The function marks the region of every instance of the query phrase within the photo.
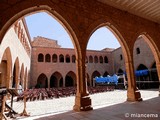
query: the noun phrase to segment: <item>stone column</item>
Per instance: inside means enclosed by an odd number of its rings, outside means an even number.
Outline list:
[[[141,95],[140,92],[136,86],[136,82],[134,72],[133,65],[132,61],[129,61],[125,63],[126,67],[127,76],[128,80],[128,84],[127,95],[127,101],[142,101]]]
[[[95,87],[95,78],[93,78],[93,87]]]
[[[7,75],[6,78],[6,85],[5,86],[6,88],[10,88],[11,83],[10,85],[11,78],[12,79],[10,75]]]
[[[23,90],[24,88],[24,75],[21,79],[21,83]]]
[[[57,78],[57,88],[61,87],[60,86],[59,84],[60,82],[60,78]]]
[[[156,63],[157,72],[159,81],[159,97],[160,95],[160,63]]]
[[[50,79],[46,79],[48,80],[47,84],[48,82],[48,88],[50,88]],[[48,77],[47,76],[47,78],[48,78]]]
[[[24,90],[28,89],[27,88],[27,75],[25,75],[24,82]]]
[[[16,83],[16,89],[18,89],[20,84],[20,77],[18,77],[18,79]]]
[[[6,79],[6,87],[8,88],[12,88],[12,83],[13,77],[11,73],[11,69],[7,66],[7,70]]]
[[[87,81],[86,76],[87,78],[86,73],[86,71],[85,62],[82,62],[82,59],[78,59],[76,63],[77,65],[77,91],[75,100],[75,104],[73,108],[76,111],[86,111],[94,109],[91,106],[91,100],[89,96],[89,93],[87,91],[87,83],[86,79]]]
[[[67,87],[65,85],[65,77],[62,78],[64,78],[63,81],[63,87]]]
[[[7,88],[12,88],[13,76],[14,75],[11,75],[8,80],[9,80],[9,87]]]

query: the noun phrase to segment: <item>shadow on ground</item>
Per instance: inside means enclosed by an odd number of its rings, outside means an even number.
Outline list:
[[[71,111],[59,114],[53,115],[48,116],[35,119],[36,120],[112,120],[110,119],[115,120],[160,120],[160,97],[156,97],[154,98],[139,102],[126,102],[110,106],[97,109],[95,109],[91,111],[83,112],[79,112]]]

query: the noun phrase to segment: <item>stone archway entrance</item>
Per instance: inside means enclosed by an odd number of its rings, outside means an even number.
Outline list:
[[[57,79],[53,74],[50,79],[50,88],[57,87],[58,87],[58,80]]]
[[[40,74],[37,80],[37,83],[35,87],[38,88],[48,88],[48,80],[46,75],[42,73],[43,74]]]
[[[68,72],[65,78],[65,87],[68,87],[75,86],[76,82],[76,76],[74,72],[70,71],[71,72]]]
[[[58,72],[56,72],[52,74],[50,78],[50,88],[56,87],[56,88],[64,86],[63,85],[63,79],[62,75]]]

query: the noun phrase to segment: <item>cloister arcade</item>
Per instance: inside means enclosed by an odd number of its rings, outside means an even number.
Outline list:
[[[5,36],[2,41],[0,47],[1,58],[0,71],[1,75],[0,79],[1,83],[0,87],[3,88],[18,88],[19,84],[20,85],[25,89],[27,88],[28,84],[29,74],[30,68],[30,64],[31,46],[29,40],[28,34],[25,26],[24,20],[23,19],[19,21],[12,25],[5,35]],[[12,44],[9,43],[13,42],[12,43]]]
[[[38,56],[38,62],[51,62],[51,61],[55,63],[59,62],[63,63],[62,62],[68,63],[73,62],[71,63],[75,63],[76,59],[76,57],[77,56],[73,55],[72,56],[60,54],[59,57],[57,54],[53,54],[51,58],[51,56],[48,52],[46,55],[43,55],[43,53],[39,53]],[[107,63],[109,63],[108,58],[107,56],[102,57],[104,56],[100,56],[94,55],[95,56],[90,55],[88,56],[86,56],[86,63],[104,63],[102,62]]]
[[[45,11],[58,20],[64,27],[67,31],[70,36],[74,46],[76,59],[77,92],[76,94],[75,101],[74,110],[79,111],[91,110],[92,108],[91,100],[87,91],[87,83],[85,78],[86,70],[85,65],[86,61],[86,47],[89,39],[92,34],[99,28],[104,26],[111,30],[121,45],[122,50],[125,63],[126,72],[128,81],[127,100],[130,101],[138,101],[142,100],[141,95],[136,85],[136,78],[134,74],[133,52],[134,48],[134,44],[138,36],[142,36],[149,46],[154,56],[157,70],[158,74],[158,78],[160,78],[160,51],[159,53],[160,46],[160,42],[159,23],[154,22],[137,16],[110,6],[102,4],[102,3],[95,0],[80,0],[76,1],[74,0],[68,1],[58,0],[38,0],[34,2],[31,0],[17,0],[13,1],[2,1],[1,4],[2,5],[0,15],[1,16],[0,23],[0,41],[2,45],[3,38],[7,31],[16,21],[25,16],[40,11]],[[15,52],[11,49],[6,49],[6,54],[3,58],[1,54],[0,59],[5,67],[7,65],[7,76],[12,78],[11,73],[12,72],[16,75],[21,67],[23,69],[25,78],[27,78],[29,71],[26,66],[22,67],[22,63],[20,61],[24,58],[19,58],[19,61],[15,56],[13,60],[11,56]],[[2,59],[6,57],[7,59],[7,63],[2,61]],[[46,61],[49,61],[48,57],[46,55]],[[64,61],[64,58],[62,57],[60,61]],[[0,51],[1,49],[5,50],[1,46]],[[12,79],[18,79],[17,77]],[[7,83],[8,86],[11,83]],[[14,81],[16,84],[17,80]],[[10,81],[10,78],[7,79]]]

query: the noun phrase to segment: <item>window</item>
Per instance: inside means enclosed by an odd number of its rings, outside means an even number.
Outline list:
[[[57,62],[57,56],[58,55],[54,54],[52,56],[52,62],[55,62],[53,63]]]
[[[94,63],[98,63],[98,57],[96,55],[94,58]]]
[[[61,54],[59,57],[59,61],[62,62],[64,62],[64,56]]]
[[[75,63],[76,59],[75,55],[72,55],[72,63]]]
[[[66,63],[70,63],[70,56],[68,55],[66,55]]]
[[[45,58],[45,62],[51,62],[51,58],[49,54],[46,54]]]
[[[108,63],[108,57],[106,55],[104,58],[105,63]]]
[[[100,63],[103,63],[103,57],[101,56],[99,57]]]
[[[123,60],[123,57],[121,53],[120,56],[120,60]]]
[[[136,53],[139,54],[140,54],[140,48],[136,48]]]
[[[89,56],[89,63],[93,63],[93,57],[91,56]]]
[[[44,60],[44,55],[40,53],[38,56],[38,62],[43,62]]]

